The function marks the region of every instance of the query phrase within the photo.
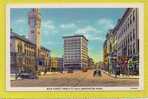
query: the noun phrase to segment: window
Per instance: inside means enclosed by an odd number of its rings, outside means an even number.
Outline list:
[[[129,17],[128,19],[128,22],[127,25],[129,29]]]
[[[133,29],[133,39],[135,39],[135,29]]]
[[[132,32],[130,32],[130,41],[132,41]]]
[[[135,21],[135,9],[133,12],[133,21]]]
[[[132,15],[130,15],[130,24],[132,24]]]

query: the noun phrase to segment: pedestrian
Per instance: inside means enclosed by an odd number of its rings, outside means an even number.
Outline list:
[[[96,69],[93,73],[93,77],[97,76],[96,75]]]
[[[98,74],[99,72],[99,76],[101,76],[101,70],[99,70]]]

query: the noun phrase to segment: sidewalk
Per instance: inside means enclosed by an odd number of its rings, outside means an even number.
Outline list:
[[[115,74],[112,74],[106,71],[102,70],[101,69],[102,72],[114,78],[127,79],[139,79],[139,76],[131,75],[125,75],[121,74],[115,77]]]

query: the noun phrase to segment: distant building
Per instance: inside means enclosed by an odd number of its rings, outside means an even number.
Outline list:
[[[104,65],[103,69],[107,71],[109,70],[108,61],[108,56],[109,54],[107,52],[107,40],[105,40],[103,46],[103,59]]]
[[[73,69],[78,70],[88,66],[88,46],[87,48],[88,44],[88,41],[85,36],[81,35],[76,35],[72,36],[66,36],[62,37],[64,38],[64,68],[65,70],[69,69]]]
[[[94,69],[95,67],[95,66],[94,62],[92,58],[88,57],[88,69]]]
[[[63,67],[64,69],[63,64],[63,58],[58,58],[58,64],[60,71],[63,71]]]
[[[63,58],[55,57],[50,57],[49,64],[50,69],[53,69],[54,67],[55,71],[57,71],[64,69],[63,68]]]
[[[58,68],[58,58],[56,57],[50,57],[50,58],[49,62],[50,60],[49,64],[50,62],[50,67]]]
[[[34,72],[36,71],[35,67],[36,63],[35,51],[35,47],[36,45],[28,40],[28,39],[23,36],[18,35],[18,34],[11,31],[10,36],[11,34],[10,39],[10,53],[11,57],[10,57],[11,59],[10,64],[11,62],[11,73],[22,72],[20,71]],[[40,53],[42,57],[41,56],[38,62],[40,63],[38,63],[40,68],[37,69],[40,71],[44,71],[48,66],[48,59],[50,55],[50,50],[46,49],[48,48],[42,47],[41,48],[41,53]]]

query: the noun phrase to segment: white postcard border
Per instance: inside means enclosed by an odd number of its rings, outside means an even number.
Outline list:
[[[50,4],[8,4],[6,8],[6,90],[9,91],[139,91],[144,90],[144,4],[142,3],[130,3],[132,4],[126,3],[58,3],[52,3]],[[139,44],[140,49],[139,54],[139,86],[131,87],[95,87],[97,86],[91,87],[54,87],[11,87],[10,74],[10,9],[12,8],[139,8]],[[83,89],[85,90],[82,90]]]

